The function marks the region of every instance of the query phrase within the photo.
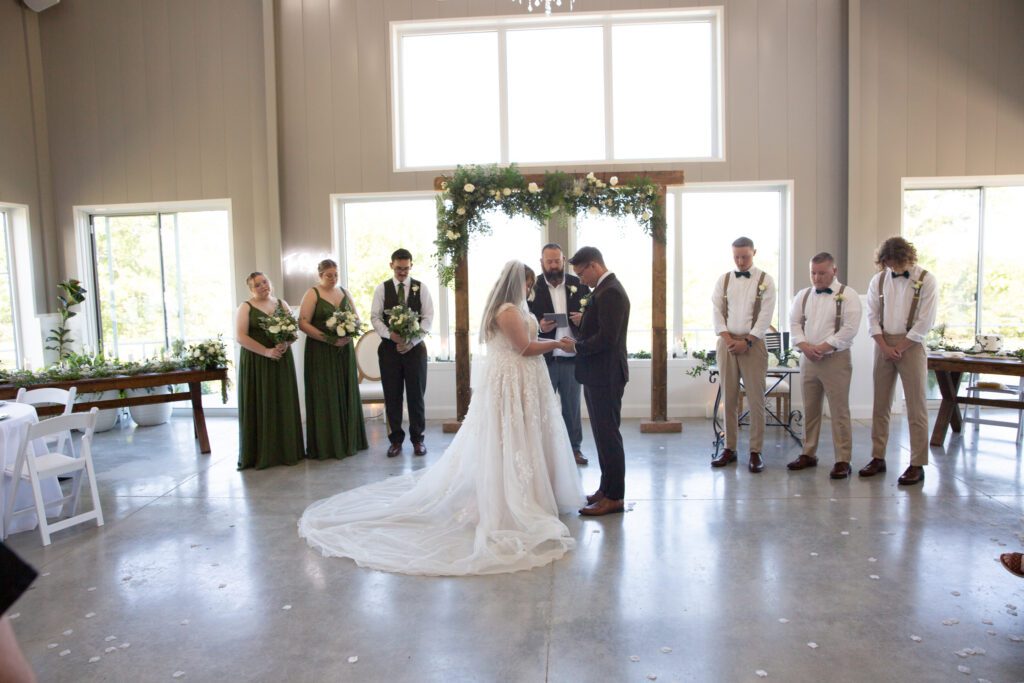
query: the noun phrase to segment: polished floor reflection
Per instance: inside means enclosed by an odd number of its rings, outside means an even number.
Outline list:
[[[1024,681],[1024,626],[1014,605],[1024,606],[1024,584],[994,561],[1000,552],[1023,548],[1024,480],[1013,430],[985,426],[977,439],[969,432],[934,450],[924,486],[901,490],[895,482],[908,460],[904,423],[894,420],[887,475],[869,480],[830,481],[831,446],[823,447],[819,468],[790,474],[784,465],[800,451],[780,430],[767,430],[766,472],[752,476],[743,465],[711,470],[709,421],[686,420],[683,435],[640,435],[637,420],[623,424],[627,451],[627,514],[595,519],[566,518],[579,546],[563,560],[539,570],[502,576],[463,578],[407,577],[360,569],[348,560],[322,558],[297,537],[296,522],[306,504],[335,492],[432,463],[448,441],[437,422],[428,426],[428,457],[386,459],[383,424],[370,420],[371,450],[340,462],[311,462],[263,471],[235,472],[236,422],[210,419],[213,456],[198,455],[188,419],[146,429],[121,428],[98,436],[94,450],[107,525],[101,529],[86,525],[56,534],[52,546],[42,549],[36,531],[15,535],[9,543],[44,574],[14,609],[16,630],[42,681],[164,681],[178,674],[186,681],[647,681],[759,681],[757,670],[777,681]],[[866,462],[870,439],[867,424],[855,428],[855,470]],[[581,471],[587,491],[596,487],[596,457]],[[589,435],[583,450],[594,457]]]

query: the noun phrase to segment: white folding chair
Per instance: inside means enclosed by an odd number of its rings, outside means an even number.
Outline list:
[[[355,356],[358,372],[360,396],[363,404],[384,402],[384,396],[378,355],[377,350],[381,342],[379,335],[371,330],[360,337],[355,346]],[[371,417],[379,417],[383,411],[371,415]]]
[[[1024,377],[1019,378],[1018,387],[1000,383],[986,383],[980,381],[980,375],[976,373],[969,374],[966,395],[975,398],[982,398],[981,394],[985,392],[1015,396],[1018,401],[1024,401]],[[980,431],[979,425],[1001,426],[1016,428],[1016,443],[1021,443],[1024,438],[1024,410],[1018,412],[1017,420],[998,420],[981,417],[980,406],[974,405],[971,417],[965,413],[961,420],[965,423],[973,423],[975,434]]]
[[[70,415],[73,411],[76,397],[77,389],[73,387],[69,390],[54,388],[45,388],[30,390],[23,388],[19,389],[15,402],[36,406],[51,404],[64,405],[63,415]],[[47,443],[56,443],[56,452],[75,457],[74,443],[70,430],[48,438]]]
[[[97,408],[92,408],[89,412],[58,416],[29,426],[21,443],[16,463],[11,473],[12,483],[3,520],[3,535],[5,539],[14,516],[36,511],[43,545],[49,546],[51,534],[77,524],[93,520],[101,527],[104,523],[91,453],[91,443],[97,417]],[[34,453],[34,442],[72,429],[80,429],[83,433],[78,456],[69,456],[60,452]],[[55,501],[43,501],[40,482],[43,478],[72,474],[71,493]],[[94,509],[81,514],[76,514],[83,474],[87,475]],[[33,491],[34,505],[19,509],[14,508],[19,485],[26,478]],[[45,508],[55,503],[63,503],[61,514],[68,513],[66,518],[52,524],[48,522]]]

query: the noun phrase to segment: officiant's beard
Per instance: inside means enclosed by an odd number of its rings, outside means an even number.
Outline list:
[[[563,282],[564,278],[564,269],[556,269],[558,270],[546,271],[544,273],[546,281],[552,285],[557,286]]]

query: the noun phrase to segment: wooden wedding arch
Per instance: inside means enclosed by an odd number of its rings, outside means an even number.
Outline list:
[[[654,184],[657,191],[656,200],[660,208],[652,222],[652,314],[651,419],[641,423],[641,433],[661,433],[682,432],[682,422],[667,419],[667,334],[666,327],[667,271],[665,207],[667,187],[684,184],[684,172],[679,170],[646,172],[606,172],[593,174],[607,184],[613,176],[624,183],[636,178],[642,178]],[[444,423],[444,431],[450,433],[458,430],[468,410],[471,398],[471,382],[469,328],[469,276],[467,255],[463,255],[455,262],[455,292],[456,404],[457,412],[456,421]],[[525,182],[543,184],[545,174],[524,175]],[[449,178],[441,176],[434,179],[434,190],[443,191]],[[574,173],[569,175],[579,181],[583,181],[588,174]]]

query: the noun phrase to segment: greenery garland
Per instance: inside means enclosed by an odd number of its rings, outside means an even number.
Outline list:
[[[525,215],[542,224],[559,210],[574,216],[585,211],[592,215],[604,215],[622,219],[630,217],[637,221],[648,235],[655,234],[655,225],[664,225],[663,209],[659,201],[657,185],[648,178],[638,177],[621,184],[614,175],[605,182],[591,172],[582,180],[563,172],[545,172],[543,185],[527,181],[515,166],[502,167],[488,166],[458,166],[451,177],[445,177],[437,200],[438,234],[436,242],[439,275],[442,285],[449,286],[454,279],[455,265],[467,252],[470,235],[474,233],[489,234],[491,229],[486,220],[487,211],[498,210],[509,216]]]

